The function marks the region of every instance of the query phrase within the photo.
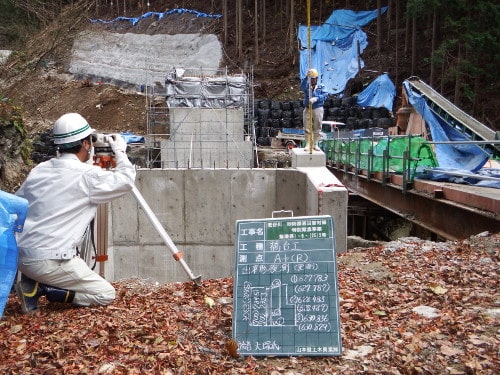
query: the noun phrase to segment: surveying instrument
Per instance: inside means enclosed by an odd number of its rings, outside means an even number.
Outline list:
[[[134,197],[154,227],[157,231],[174,258],[182,267],[189,277],[197,286],[201,286],[201,275],[195,276],[183,258],[183,254],[177,248],[166,231],[163,227],[146,201],[138,189],[134,185],[131,192]],[[116,167],[116,161],[115,156],[109,143],[109,138],[113,135],[99,134],[93,134],[95,141],[93,142],[94,148],[93,164],[99,166],[104,169],[110,170]]]

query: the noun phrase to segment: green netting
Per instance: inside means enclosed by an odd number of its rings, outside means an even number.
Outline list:
[[[408,137],[368,139],[364,138],[354,139],[344,139],[324,140],[320,145],[329,160],[359,169],[363,169],[375,172],[380,172],[385,171],[389,172],[402,173],[409,170],[409,175],[411,179],[424,168],[438,166],[435,154],[431,146],[424,138],[409,136]]]

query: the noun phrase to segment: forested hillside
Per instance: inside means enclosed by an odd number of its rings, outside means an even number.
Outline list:
[[[36,69],[40,60],[50,57],[71,35],[73,31],[88,24],[91,17],[109,20],[119,16],[135,17],[149,11],[163,12],[178,8],[192,9],[209,14],[219,14],[223,17],[213,19],[201,32],[217,33],[225,48],[225,64],[230,68],[253,69],[256,97],[284,100],[297,98],[298,49],[296,34],[298,25],[321,25],[335,9],[370,10],[388,6],[388,11],[366,27],[369,44],[363,55],[365,66],[358,79],[347,88],[354,92],[382,72],[388,72],[400,93],[401,81],[416,74],[457,105],[493,129],[498,129],[499,108],[500,6],[495,0],[460,1],[450,0],[374,0],[370,1],[298,0],[223,0],[219,1],[195,0],[174,1],[146,0],[0,0],[0,16],[3,21],[0,27],[0,49],[16,48],[22,51],[18,56],[27,65],[17,64],[3,69],[2,76],[15,73],[25,68]],[[41,45],[30,44],[36,32],[44,33],[48,43]],[[121,28],[122,32],[131,26],[125,21]]]

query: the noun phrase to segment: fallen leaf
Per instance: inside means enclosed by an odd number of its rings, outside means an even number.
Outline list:
[[[435,294],[437,295],[441,295],[446,293],[448,291],[447,289],[442,287],[438,285],[434,285],[436,286],[430,286],[431,291]]]
[[[440,352],[445,355],[450,356],[458,355],[463,354],[463,350],[459,349],[460,348],[453,347],[446,345],[442,345],[440,348]]]

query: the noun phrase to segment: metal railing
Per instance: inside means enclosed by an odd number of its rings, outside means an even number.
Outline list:
[[[436,159],[430,143],[421,137],[409,135],[410,136],[394,136],[347,138],[327,140],[322,141],[320,145],[326,154],[328,165],[343,169],[345,173],[352,173],[356,176],[363,174],[367,180],[371,180],[376,172],[381,174],[381,182],[384,186],[390,179],[390,174],[402,174],[403,193],[412,182],[418,169],[425,167],[437,167]]]
[[[404,194],[417,173],[429,171],[439,166],[434,152],[433,145],[442,144],[475,144],[482,145],[486,144],[497,145],[500,141],[428,141],[417,135],[405,135],[403,136],[362,137],[352,138],[343,138],[324,140],[319,144],[326,154],[328,165],[343,169],[345,173],[351,173],[357,176],[361,174],[369,181],[376,171],[381,173],[381,183],[385,185],[390,179],[391,174],[400,174],[403,180],[402,185]]]

